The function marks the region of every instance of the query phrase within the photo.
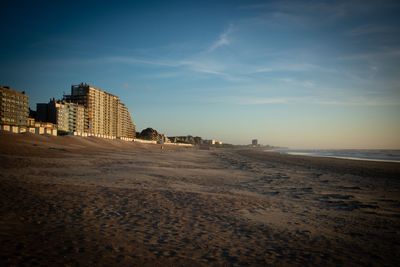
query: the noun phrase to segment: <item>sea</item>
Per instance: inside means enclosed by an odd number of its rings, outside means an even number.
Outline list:
[[[294,155],[310,156],[317,157],[325,157],[345,159],[359,160],[370,161],[395,162],[400,163],[400,150],[358,150],[354,149],[332,150],[321,150],[315,149],[311,150],[299,149],[294,149],[281,148],[272,150],[280,153]]]

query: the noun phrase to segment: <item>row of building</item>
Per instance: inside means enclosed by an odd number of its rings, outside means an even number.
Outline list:
[[[212,139],[208,140],[200,138],[202,137],[196,136],[194,137],[190,135],[186,136],[171,136],[167,138],[170,142],[175,143],[184,143],[196,145],[221,145],[224,144],[220,141]]]
[[[3,130],[10,130],[14,132],[24,132],[28,131],[38,133],[49,133],[48,130],[41,131],[41,129],[50,129],[52,134],[54,134],[54,129],[57,134],[70,134],[84,136],[93,136],[112,139],[134,140],[135,136],[135,126],[127,107],[122,102],[118,97],[103,90],[82,82],[81,84],[71,86],[71,94],[65,95],[60,100],[52,99],[47,103],[38,103],[36,112],[29,112],[29,99],[25,92],[19,92],[6,86],[0,86],[0,123]]]

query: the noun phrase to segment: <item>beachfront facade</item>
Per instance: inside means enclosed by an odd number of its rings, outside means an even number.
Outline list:
[[[203,142],[203,144],[212,145],[222,145],[222,142],[217,140],[212,139],[210,140],[203,140],[202,144]]]
[[[76,135],[83,135],[84,133],[86,123],[87,123],[85,114],[85,110],[84,106],[74,103],[70,103],[62,101],[56,101],[54,105],[56,113],[58,128],[59,131],[70,133],[74,133]]]
[[[54,98],[48,103],[38,103],[37,106],[36,119],[41,122],[48,122],[58,125],[58,132],[65,134],[84,135],[85,125],[87,122],[85,114],[85,107],[76,103],[66,102],[67,101],[57,100],[57,102]]]
[[[44,134],[56,136],[58,135],[57,132],[57,125],[50,122],[45,122],[37,121],[33,118],[28,118],[28,122],[27,126],[26,131],[27,132],[34,134],[40,134],[40,135]]]
[[[118,97],[93,86],[83,83],[71,86],[71,95],[64,95],[64,100],[84,106],[86,110],[86,116],[87,122],[85,125],[84,131],[88,133],[89,136],[94,136],[113,139],[116,138],[135,138],[135,127],[129,112],[125,105],[120,100]]]
[[[0,125],[18,126],[16,127],[21,126],[26,127],[29,114],[29,99],[27,95],[23,92],[25,91],[19,92],[7,86],[0,86]]]
[[[168,140],[173,143],[184,143],[188,144],[197,145],[201,144],[203,142],[202,138],[197,136],[195,137],[189,135],[187,136],[174,136],[168,137]]]
[[[57,128],[55,124],[49,123],[42,124],[42,123],[35,122],[35,119],[29,117],[29,99],[24,91],[19,92],[7,86],[0,86],[0,128],[2,131],[6,131],[14,133],[24,133],[29,132],[35,134],[40,134],[57,135]]]
[[[118,105],[118,110],[117,131],[117,136],[119,137],[134,138],[135,136],[135,126],[132,121],[131,118],[128,108],[121,102],[119,102]]]

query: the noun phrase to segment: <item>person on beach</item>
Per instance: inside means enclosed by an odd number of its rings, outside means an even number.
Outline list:
[[[163,149],[164,141],[162,138],[159,142],[161,146],[160,148],[162,152]]]

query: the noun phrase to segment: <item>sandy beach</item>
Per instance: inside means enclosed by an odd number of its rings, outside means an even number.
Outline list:
[[[261,266],[400,266],[400,164],[284,155],[252,149],[225,149],[203,150],[166,146],[162,151],[159,145],[149,145],[95,138],[63,137],[0,133],[0,266]]]

